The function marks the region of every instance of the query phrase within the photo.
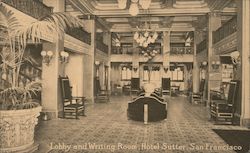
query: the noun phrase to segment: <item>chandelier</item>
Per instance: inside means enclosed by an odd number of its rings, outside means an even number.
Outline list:
[[[148,9],[151,3],[151,0],[130,0],[131,2],[129,7],[129,11],[130,15],[134,16],[138,15],[139,11],[139,7],[140,5],[142,9]],[[127,1],[129,0],[117,0],[118,2],[118,7],[121,9],[125,9],[127,5]]]
[[[139,44],[140,47],[145,47],[143,48],[149,47],[147,46],[151,43],[155,43],[155,42],[158,37],[158,33],[155,31],[151,29],[150,15],[148,20],[147,22],[147,20],[145,20],[145,24],[140,27],[138,26],[136,27],[137,31],[135,32],[133,37],[135,41]],[[148,21],[149,21],[149,25],[148,22]]]

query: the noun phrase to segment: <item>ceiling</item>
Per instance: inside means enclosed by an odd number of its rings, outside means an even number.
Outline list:
[[[219,12],[222,18],[222,22],[225,22],[231,18],[236,12],[236,6],[234,0],[152,0],[152,1],[148,10],[143,10],[141,7],[139,13],[135,18],[129,14],[128,7],[131,0],[128,0],[127,8],[123,9],[119,9],[117,0],[66,0],[66,11],[71,13],[71,14],[80,18],[85,19],[91,16],[97,17],[99,22],[110,31],[120,33],[130,33],[136,30],[136,26],[141,25],[148,21],[147,23],[151,25],[151,28],[157,31],[171,31],[171,37],[176,40],[184,37],[188,31],[194,31],[194,29],[206,29],[207,21],[207,13],[212,12]]]

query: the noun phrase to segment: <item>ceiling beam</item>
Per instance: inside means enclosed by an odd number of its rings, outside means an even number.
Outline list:
[[[199,15],[203,15],[209,12],[211,11],[207,8],[198,8],[194,9],[190,8],[176,9],[172,8],[170,9],[166,9],[162,8],[164,9],[154,9],[150,10],[150,15],[153,16],[182,16]],[[101,17],[131,17],[128,10],[110,10],[106,11],[95,11],[94,14]],[[141,12],[136,16],[141,16],[146,15]]]
[[[169,28],[158,28],[154,30],[159,32],[166,31],[177,31],[179,32],[184,31],[182,32],[194,31],[194,28],[190,27],[185,27],[187,28],[181,27],[173,27]],[[134,32],[138,30],[135,28],[131,28],[127,27],[129,28],[111,28],[111,32]]]

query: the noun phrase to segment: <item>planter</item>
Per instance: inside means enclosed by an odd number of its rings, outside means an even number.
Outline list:
[[[29,153],[34,151],[38,149],[38,144],[34,144],[34,132],[35,126],[38,122],[38,117],[41,111],[41,106],[38,107],[29,109],[17,110],[0,110],[0,152],[3,153],[15,152],[22,153]]]

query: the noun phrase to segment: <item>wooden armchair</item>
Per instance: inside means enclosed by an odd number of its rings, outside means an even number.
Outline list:
[[[171,82],[170,78],[162,78],[162,94],[164,95],[165,94],[169,94],[171,97]]]
[[[77,120],[79,115],[85,116],[85,97],[74,97],[72,96],[72,92],[69,80],[68,76],[64,77],[59,76],[59,80],[61,89],[62,100],[63,106],[63,118],[72,117],[70,118],[75,117]]]
[[[95,101],[98,102],[109,102],[110,100],[109,91],[107,90],[102,89],[101,86],[100,82],[99,77],[96,77],[95,80],[95,84],[96,94]]]
[[[137,95],[140,90],[140,78],[131,78],[131,89],[130,93],[132,94],[135,93]]]
[[[220,120],[228,122],[229,120],[233,125],[233,119],[235,111],[235,101],[237,100],[237,96],[238,92],[237,93],[239,86],[239,81],[237,80],[233,80],[230,82],[228,94],[228,98],[227,99],[223,99],[219,100],[219,99],[216,100],[212,99],[211,101],[210,110],[211,118],[215,120],[216,122]]]
[[[202,79],[200,83],[199,90],[199,92],[197,93],[192,93],[192,103],[197,103],[198,102],[202,103],[203,101],[203,95],[205,84],[205,79]]]

